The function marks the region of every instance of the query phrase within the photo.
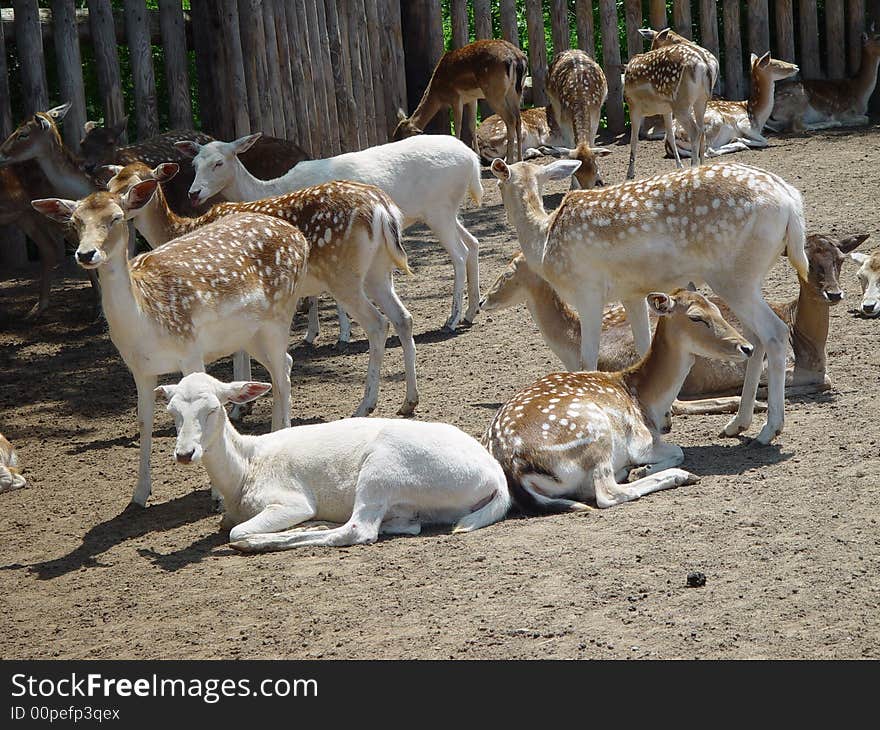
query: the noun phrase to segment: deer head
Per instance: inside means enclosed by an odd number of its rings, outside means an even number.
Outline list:
[[[751,55],[751,65],[752,75],[757,74],[768,78],[773,82],[791,77],[799,72],[799,67],[795,64],[790,63],[777,59],[771,58],[769,51],[760,57],[753,53]]]
[[[70,109],[71,105],[69,102],[44,112],[38,112],[17,127],[0,146],[0,166],[32,159],[49,152],[55,144],[62,144],[60,135],[57,128],[57,123],[61,121]]]
[[[809,234],[807,238],[805,247],[809,264],[808,289],[813,295],[829,304],[836,304],[843,300],[844,293],[840,285],[840,273],[843,264],[849,254],[869,237],[869,234],[852,235],[841,239],[825,234]]]
[[[869,255],[856,252],[848,254],[860,267],[857,273],[863,295],[859,313],[870,318],[880,317],[880,255],[876,251]]]
[[[192,158],[195,176],[189,191],[190,202],[197,207],[219,193],[232,182],[235,176],[234,158],[251,148],[263,134],[258,132],[230,142],[216,141],[201,145],[193,141],[183,141],[175,143],[175,147],[183,154]]]
[[[124,117],[114,125],[107,127],[99,126],[97,122],[87,121],[84,126],[84,135],[80,143],[80,154],[82,158],[81,168],[88,174],[93,174],[98,167],[113,163],[116,158],[119,142],[126,130],[128,118]]]
[[[406,116],[402,109],[398,109],[398,124],[392,134],[392,141],[399,141],[405,138],[417,135],[422,134],[423,130],[417,127],[411,120],[411,118]]]

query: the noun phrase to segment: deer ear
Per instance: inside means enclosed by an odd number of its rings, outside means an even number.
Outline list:
[[[84,123],[83,128],[84,134],[88,134],[98,126],[98,122],[89,120]]]
[[[771,60],[770,52],[768,51],[760,57],[759,62],[759,66],[763,67],[767,66]]]
[[[651,41],[655,37],[656,33],[653,29],[647,29],[639,28],[638,32],[645,40]]]
[[[666,39],[669,35],[671,29],[668,27],[663,29],[656,34],[656,40],[662,40]]]
[[[574,159],[560,159],[549,164],[541,168],[541,177],[544,181],[557,180],[562,180],[568,178],[576,172],[582,164],[580,160]]]
[[[61,223],[68,223],[70,220],[77,206],[77,201],[68,200],[56,198],[48,198],[46,199],[39,199],[31,201],[31,204],[34,209],[47,217]]]
[[[57,122],[62,120],[70,109],[72,105],[72,102],[67,102],[67,103],[57,106],[45,112],[50,116]]]
[[[848,254],[851,260],[853,260],[856,264],[861,265],[865,263],[870,257],[866,254],[858,252],[853,252]]]
[[[239,405],[253,400],[269,392],[272,386],[268,383],[243,381],[239,381],[226,384],[220,396],[221,402],[227,402]]]
[[[505,161],[500,158],[495,158],[491,164],[490,168],[495,177],[503,181],[507,181],[510,176],[510,170]]]
[[[846,237],[835,243],[835,244],[840,251],[844,253],[849,253],[860,245],[871,236],[868,234],[857,234]]]
[[[676,303],[673,297],[663,292],[651,292],[646,297],[649,307],[656,313],[661,316],[668,316],[674,311]]]
[[[262,132],[258,132],[253,134],[242,137],[236,140],[231,143],[234,154],[239,155],[247,151],[259,140],[262,135]]]
[[[180,168],[178,164],[173,162],[166,162],[158,165],[151,171],[155,179],[162,183],[164,183],[172,179],[178,172]]]
[[[143,181],[135,185],[122,197],[121,206],[126,212],[140,209],[150,201],[160,182],[151,179]]]
[[[605,147],[591,147],[590,150],[594,155],[598,157],[602,157],[607,156],[612,154],[612,150]]]
[[[98,168],[95,171],[92,176],[96,183],[106,188],[108,186],[111,179],[122,171],[123,167],[119,165],[105,165]]]
[[[154,389],[154,394],[158,397],[164,398],[167,402],[171,400],[178,386],[176,385],[160,385]]]
[[[398,108],[397,113],[397,117],[399,122],[401,122],[407,119],[407,117],[404,111],[400,108]]]
[[[185,140],[187,141],[179,141],[174,143],[174,147],[186,157],[193,158],[197,156],[201,148],[200,144],[194,141]]]

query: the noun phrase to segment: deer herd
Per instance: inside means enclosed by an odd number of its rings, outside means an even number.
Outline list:
[[[526,55],[505,40],[479,41],[443,55],[411,117],[403,113],[390,143],[315,161],[293,143],[252,134],[227,143],[194,131],[172,131],[138,144],[120,146],[125,127],[86,123],[80,158],[65,147],[58,129],[70,105],[39,112],[21,124],[0,147],[0,221],[17,223],[39,248],[42,265],[40,295],[29,318],[50,309],[50,275],[66,238],[76,248],[75,261],[90,274],[111,338],[135,381],[141,458],[132,502],[144,507],[151,493],[150,460],[155,397],[166,400],[176,427],[175,462],[205,465],[233,547],[246,552],[375,542],[380,534],[418,534],[424,524],[450,525],[467,532],[502,520],[514,504],[527,513],[605,508],[698,479],[683,468],[683,449],[665,440],[673,414],[733,412],[721,435],[734,436],[751,428],[760,387],[766,389],[766,420],[753,441],[767,445],[783,431],[786,392],[810,393],[831,387],[825,370],[830,308],[844,299],[839,276],[847,257],[857,262],[864,317],[880,317],[880,255],[855,252],[868,236],[806,233],[802,194],[778,175],[743,162],[705,162],[707,158],[769,145],[762,131],[867,123],[866,105],[877,79],[880,37],[872,32],[862,37],[862,64],[856,77],[837,81],[791,80],[798,67],[767,55],[751,57],[751,95],[745,100],[713,100],[719,62],[709,51],[668,29],[641,31],[652,47],[628,61],[622,79],[632,125],[627,181],[605,187],[598,160],[611,152],[595,143],[608,86],[602,68],[581,50],[561,51],[547,70],[548,106],[520,111],[527,70]],[[546,343],[565,368],[523,387],[498,409],[479,442],[450,424],[374,417],[389,322],[401,340],[406,390],[398,415],[412,416],[419,402],[413,318],[395,291],[395,274],[411,274],[402,233],[414,223],[425,223],[453,262],[453,295],[446,330],[473,323],[479,313],[525,303]],[[348,341],[351,317],[364,329],[370,347],[364,395],[351,419],[291,428],[290,328],[300,299],[309,300],[308,343],[318,335],[316,298],[326,292],[336,300],[342,343]],[[478,242],[458,215],[464,201],[483,202],[481,160],[488,165],[521,250],[481,299]],[[641,122],[652,114],[664,116],[666,150],[678,169],[645,179],[634,178]],[[784,254],[799,278],[799,295],[792,301],[766,302],[761,290],[768,270]],[[258,436],[242,435],[234,425],[250,402],[272,390],[272,432]],[[15,448],[0,435],[0,493],[26,486]],[[465,107],[474,123],[477,99],[486,99],[496,114],[470,130],[471,148],[461,140]],[[421,134],[433,117],[451,107],[455,136]],[[205,372],[207,364],[233,354],[234,382],[222,383]],[[550,181],[571,181],[557,209],[545,210],[542,190]],[[264,365],[272,384],[251,381],[250,358]],[[135,229],[152,250],[135,256]],[[158,385],[158,378],[177,372],[184,377],[176,384]],[[299,526],[314,519],[338,523],[338,527]],[[560,158],[544,165],[526,160],[546,155]],[[787,343],[792,343],[793,367],[786,371]]]

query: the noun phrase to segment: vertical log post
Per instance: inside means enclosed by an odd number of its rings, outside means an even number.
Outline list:
[[[152,60],[152,51],[146,6],[144,0],[123,0],[126,36],[128,45],[135,102],[135,116],[138,139],[146,139],[158,133],[158,111],[155,78]]]
[[[578,40],[578,47],[587,53],[591,58],[595,58],[595,37],[592,4],[590,0],[576,0],[575,9]]]
[[[240,37],[238,6],[236,0],[219,0],[221,36],[226,58],[226,82],[228,86],[225,91],[224,97],[232,108],[233,133],[236,138],[246,135],[251,131],[247,108],[248,104],[247,89],[245,79],[243,55]]]
[[[300,37],[302,44],[302,66],[305,83],[313,98],[313,104],[311,116],[313,120],[312,131],[312,155],[316,158],[329,156],[334,154],[329,127],[329,116],[326,95],[326,87],[323,77],[324,65],[319,62],[321,58],[317,38],[317,15],[314,3],[294,3]]]
[[[673,17],[674,29],[681,35],[689,39],[693,37],[691,5],[690,0],[674,0],[673,7]]]
[[[453,48],[461,48],[469,43],[469,29],[467,0],[451,0],[450,4],[452,39]],[[463,110],[461,130],[455,129],[454,133],[466,144],[471,145],[472,141],[469,127],[470,115],[469,105]]]
[[[536,106],[544,106],[547,102],[546,92],[547,58],[542,5],[540,0],[526,0],[526,17],[529,45],[529,65],[531,70],[533,101]]]
[[[17,227],[9,226],[0,226],[0,267],[7,270],[18,268],[27,262],[27,253],[25,237]],[[4,139],[14,130],[10,104],[7,59],[3,24],[0,22],[0,138]]]
[[[848,70],[850,75],[855,75],[860,68],[861,56],[861,35],[865,28],[865,0],[847,0],[847,37],[848,59]]]
[[[298,108],[294,101],[293,78],[294,77],[287,19],[287,13],[292,11],[283,0],[272,0],[274,7],[275,28],[280,69],[282,96],[282,107],[285,113],[285,125],[283,136],[288,139],[300,143],[305,149],[309,149],[304,143],[300,142],[304,137],[300,130],[300,124],[307,125],[307,110]]]
[[[354,99],[345,81],[345,76],[339,18],[335,0],[325,0],[326,27],[329,44],[330,62],[336,96],[340,143],[342,151],[356,151],[358,147],[358,137]]]
[[[195,55],[196,78],[198,91],[199,115],[202,129],[215,136],[220,135],[219,126],[220,122],[217,107],[219,100],[219,95],[216,89],[216,78],[212,70],[212,44],[210,34],[210,18],[211,10],[206,0],[191,0],[190,6],[191,10],[193,43]]]
[[[776,47],[774,56],[786,61],[794,62],[795,58],[793,6],[792,0],[776,0],[775,6],[776,28]]]
[[[743,76],[742,45],[740,19],[740,7],[739,0],[723,0],[724,69],[725,91],[729,99],[744,99],[745,91]]]
[[[720,48],[717,9],[715,0],[700,0],[700,29],[701,45],[711,52],[715,57],[720,59]],[[720,90],[723,86],[720,73],[719,78],[715,88],[716,91]]]
[[[381,51],[381,68],[383,72],[391,75],[390,83],[382,84],[386,90],[386,134],[389,139],[397,124],[398,111],[406,112],[409,107],[407,89],[406,65],[404,55],[401,4],[396,0],[377,0],[380,7],[379,20],[382,40]]]
[[[649,5],[649,15],[651,27],[656,30],[660,30],[668,26],[666,11],[666,4],[665,0],[650,0]]]
[[[475,39],[491,39],[493,36],[491,10],[491,0],[473,0],[474,27],[475,33]]]
[[[346,151],[345,142],[346,137],[339,119],[344,110],[338,107],[334,71],[332,67],[329,32],[326,13],[325,1],[315,0],[317,13],[318,27],[320,29],[319,46],[325,67],[324,77],[326,84],[326,93],[330,125],[329,134],[333,141],[336,155]]]
[[[259,57],[264,53],[257,37],[257,20],[262,27],[262,0],[238,0],[240,28],[240,37],[242,48],[246,89],[248,97],[248,113],[251,130],[269,133],[264,123],[260,95],[268,79],[261,78]]]
[[[629,60],[636,55],[643,52],[644,46],[644,42],[642,37],[638,31],[642,26],[643,19],[642,10],[642,4],[641,0],[626,0],[625,12],[627,35],[627,56]]]
[[[500,16],[502,37],[518,47],[520,46],[516,9],[516,0],[500,0]]]
[[[747,4],[748,12],[748,27],[749,51],[758,55],[762,55],[769,50],[769,21],[768,4],[767,0],[748,0]]]
[[[13,0],[15,24],[16,55],[19,61],[23,101],[27,115],[39,111],[46,111],[49,107],[49,102],[41,30],[37,0]]]
[[[169,100],[169,121],[172,128],[179,129],[192,129],[193,121],[188,70],[189,64],[187,52],[184,19],[181,2],[175,0],[158,0],[160,25],[164,58],[165,81]]]
[[[815,0],[799,0],[799,20],[798,24],[800,35],[800,55],[798,59],[798,63],[803,77],[809,79],[822,77],[822,71],[820,65],[817,4]]]
[[[381,144],[385,142],[388,134],[386,121],[389,113],[386,107],[387,96],[385,90],[386,85],[384,71],[382,67],[381,56],[382,39],[380,35],[377,3],[373,0],[364,0],[366,24],[366,37],[369,42],[369,72],[366,77],[371,85],[375,106],[375,117],[374,121],[375,137],[373,144]]]
[[[306,29],[300,29],[297,11],[294,4],[288,5],[282,1],[281,5],[286,8],[286,17],[290,54],[293,97],[293,105],[296,110],[299,137],[297,141],[310,156],[315,157],[320,156],[316,148],[317,143],[312,135],[316,125],[314,98],[311,94],[312,87],[310,82],[306,81],[305,70],[302,60],[304,54],[308,49],[308,38]]]
[[[278,137],[284,137],[287,126],[281,75],[281,67],[276,30],[275,9],[275,0],[263,0],[263,19],[265,43],[265,57],[268,70],[269,85],[267,90],[270,98],[274,127],[274,134]]]
[[[570,30],[568,20],[567,0],[551,0],[550,7],[551,33],[553,44],[553,58],[560,52],[570,47]]]
[[[411,0],[401,6],[402,25],[406,65],[407,93],[411,108],[407,110],[410,114],[418,103],[427,87],[436,64],[443,52],[441,6],[432,0]],[[437,133],[448,133],[450,129],[448,109],[437,114],[425,130]]]
[[[621,64],[617,20],[616,4],[615,0],[599,0],[602,37],[603,64],[608,86],[608,97],[605,105],[608,129],[614,134],[621,134],[624,130],[624,118],[621,76],[622,69]]]
[[[15,125],[12,115],[10,100],[10,92],[5,37],[4,31],[2,22],[0,25],[0,138],[5,140],[13,130]]]
[[[347,9],[348,37],[351,53],[351,65],[352,89],[355,105],[355,117],[356,125],[361,133],[360,137],[361,149],[375,144],[375,104],[372,98],[371,88],[368,94],[366,76],[364,69],[364,45],[367,41],[365,33],[364,0],[346,0]]]
[[[121,77],[118,58],[114,23],[110,0],[88,0],[89,20],[92,42],[94,50],[99,89],[103,102],[104,110],[104,122],[106,126],[116,125],[125,118],[125,106],[121,84]],[[119,142],[125,142],[127,136],[124,132]]]
[[[78,152],[86,116],[85,96],[80,49],[75,18],[74,0],[52,0],[53,33],[59,88],[59,101],[71,103],[71,107],[66,116],[62,131],[65,144],[74,151]]]
[[[844,7],[842,0],[836,2],[825,2],[827,76],[832,79],[840,79],[845,77],[846,65]]]

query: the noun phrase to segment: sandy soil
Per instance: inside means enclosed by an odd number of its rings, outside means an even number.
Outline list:
[[[716,436],[727,416],[677,418],[672,437],[686,449],[685,467],[702,476],[701,482],[607,511],[506,521],[464,537],[436,532],[349,549],[314,549],[247,557],[227,549],[218,516],[211,513],[205,471],[172,464],[173,424],[163,408],[156,411],[153,496],[147,510],[124,511],[134,485],[137,457],[134,384],[102,327],[91,320],[85,279],[69,262],[54,291],[54,309],[36,325],[17,319],[32,304],[35,271],[0,279],[0,428],[17,446],[31,488],[3,496],[0,508],[0,657],[7,658],[645,658],[851,658],[880,656],[880,463],[877,431],[880,323],[853,317],[858,288],[853,264],[843,270],[847,302],[833,309],[829,349],[832,392],[788,402],[786,430],[775,446],[757,449]],[[450,337],[439,331],[450,304],[451,267],[443,250],[419,227],[406,236],[415,278],[399,280],[399,292],[415,318],[422,399],[417,418],[449,421],[478,437],[499,405],[516,390],[558,366],[523,307],[478,319],[474,326]],[[877,208],[880,128],[779,138],[770,150],[736,156],[780,174],[804,191],[809,229],[872,233],[865,251],[880,242]],[[359,402],[366,368],[366,343],[359,328],[349,355],[333,352],[336,329],[330,301],[324,302],[321,345],[313,351],[298,346],[305,327],[300,318],[292,336],[295,424],[344,418]],[[494,184],[487,179],[485,205],[465,212],[465,223],[480,240],[484,290],[517,249]],[[404,395],[401,349],[393,338],[384,363],[379,415],[392,416]],[[772,297],[790,297],[797,291],[794,273],[783,260],[773,270],[765,288]],[[641,145],[640,175],[673,169],[655,141]],[[628,149],[617,145],[603,166],[606,182],[623,180]],[[245,426],[249,433],[264,433],[270,425],[270,401],[263,400]],[[686,575],[695,569],[707,575],[705,588],[686,588]],[[232,375],[228,360],[210,369],[222,379]]]

